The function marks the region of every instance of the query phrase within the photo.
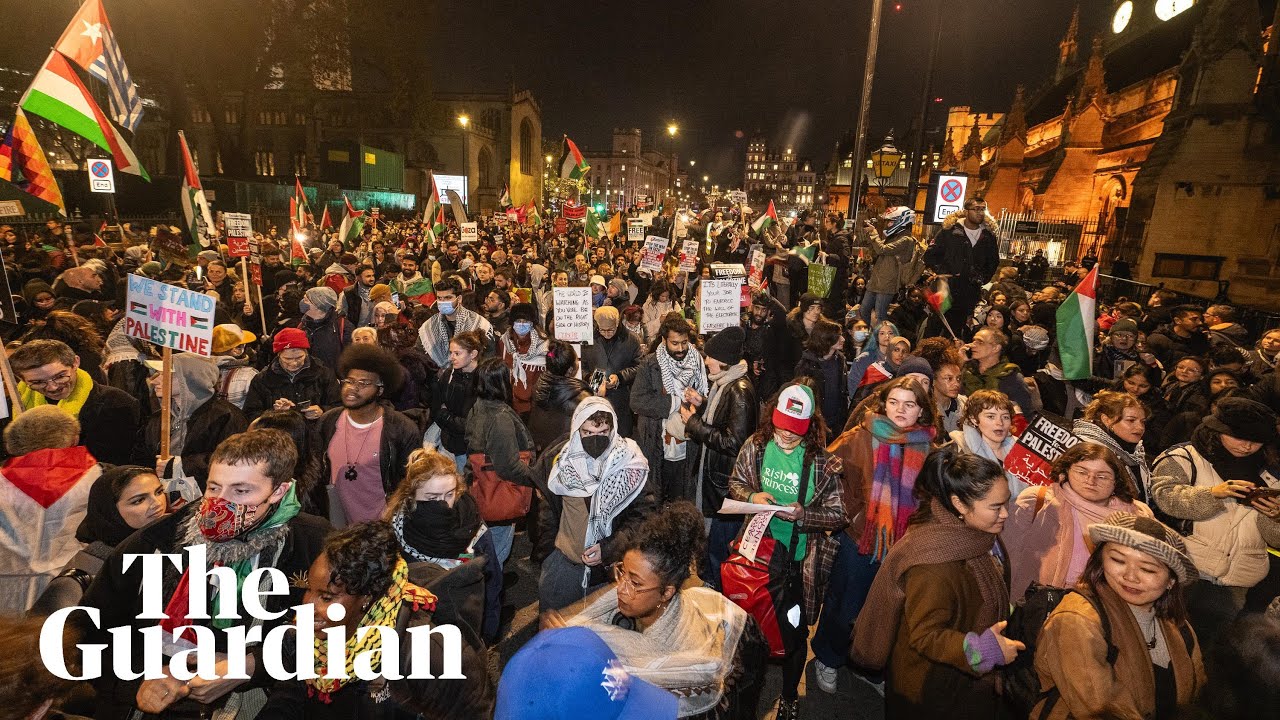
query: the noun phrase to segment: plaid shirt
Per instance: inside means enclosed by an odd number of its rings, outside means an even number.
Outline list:
[[[807,622],[816,622],[831,568],[837,555],[838,543],[832,534],[844,528],[849,522],[844,509],[840,479],[843,463],[837,456],[830,456],[822,449],[815,454],[813,465],[815,479],[813,501],[805,507],[803,518],[795,525],[799,531],[810,534],[802,567],[804,600]],[[749,440],[739,451],[729,482],[729,491],[732,498],[746,502],[753,493],[761,492],[760,470],[763,459],[763,449]]]

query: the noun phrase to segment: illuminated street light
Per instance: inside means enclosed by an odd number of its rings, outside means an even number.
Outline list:
[[[678,131],[678,126],[673,122],[668,124],[666,129],[670,137],[674,138]]]
[[[470,119],[468,115],[464,114],[460,114],[457,119],[460,125],[464,128],[468,127]]]

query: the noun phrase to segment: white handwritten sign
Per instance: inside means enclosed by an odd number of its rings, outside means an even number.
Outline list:
[[[727,327],[740,325],[740,301],[743,278],[735,278],[702,280],[701,285],[700,322],[702,334],[711,334]]]
[[[127,310],[125,317],[125,327],[127,336],[141,339],[162,347],[207,356],[211,355],[211,338],[214,322],[215,300],[208,295],[146,278],[131,273],[128,277]]]
[[[556,339],[568,342],[580,342],[589,344],[593,343],[593,313],[591,291],[590,287],[557,287],[553,289],[554,335]]]
[[[686,239],[681,246],[679,270],[685,272],[695,272],[697,269],[699,241],[695,239]]]
[[[648,270],[655,273],[661,271],[670,243],[670,239],[654,236],[646,236],[639,269]]]

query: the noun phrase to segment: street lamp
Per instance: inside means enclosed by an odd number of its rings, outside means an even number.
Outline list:
[[[470,119],[467,114],[463,113],[458,115],[457,120],[462,129],[463,141],[463,159],[464,181],[464,187],[468,199],[472,193],[469,186],[469,134],[468,130]]]
[[[880,189],[880,194],[883,199],[885,186],[898,168],[904,154],[893,145],[892,131],[886,137],[881,147],[871,154],[873,174]]]

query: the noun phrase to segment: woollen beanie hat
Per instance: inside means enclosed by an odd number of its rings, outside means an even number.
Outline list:
[[[919,374],[929,378],[931,382],[934,378],[934,372],[928,361],[921,357],[917,356],[908,356],[898,367],[894,377],[901,377],[912,374]]]
[[[783,389],[779,396],[777,404],[772,415],[772,422],[775,428],[784,429],[799,435],[804,435],[808,431],[814,411],[815,403],[812,389],[805,385],[793,384]]]
[[[1244,398],[1232,397],[1220,401],[1215,404],[1213,413],[1202,421],[1205,426],[1219,433],[1250,442],[1273,443],[1277,438],[1277,416],[1269,407],[1256,401]]]
[[[1200,576],[1187,550],[1184,540],[1179,534],[1153,518],[1120,511],[1108,515],[1102,523],[1092,524],[1087,527],[1087,533],[1092,549],[1109,542],[1132,548],[1153,556],[1168,567],[1184,585]]]
[[[704,347],[704,354],[726,365],[735,365],[743,359],[743,346],[745,339],[745,333],[740,326],[730,326],[719,331],[707,340]]]
[[[1139,329],[1137,322],[1131,318],[1126,317],[1118,320],[1113,324],[1110,330],[1110,334],[1114,334],[1122,332],[1128,333],[1137,336]]]
[[[304,296],[305,302],[313,307],[327,312],[332,310],[337,306],[338,300],[338,295],[332,288],[326,287],[316,287],[307,290]]]
[[[372,286],[369,293],[371,301],[375,303],[386,301],[390,301],[392,295],[390,287],[385,284],[380,283]]]
[[[304,331],[298,328],[285,328],[276,333],[273,339],[273,353],[278,354],[287,349],[310,349],[310,344],[309,339]]]

